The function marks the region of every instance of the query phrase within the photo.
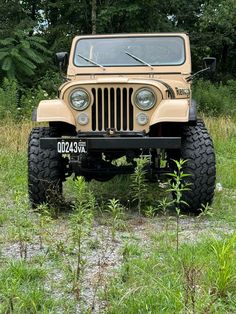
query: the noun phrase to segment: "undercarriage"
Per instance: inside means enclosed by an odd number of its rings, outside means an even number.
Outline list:
[[[68,163],[69,167],[73,173],[77,176],[82,176],[88,181],[94,179],[101,182],[107,181],[111,179],[117,175],[132,174],[134,171],[137,164],[135,158],[139,158],[141,156],[147,158],[147,163],[145,167],[146,178],[150,181],[157,181],[160,175],[165,174],[170,172],[170,168],[165,165],[164,167],[160,167],[160,162],[161,158],[164,154],[163,151],[151,149],[150,151],[146,150],[136,151],[127,151],[122,159],[116,159],[117,156],[112,156],[112,152],[104,153],[89,154],[85,156],[71,156],[71,157]]]
[[[67,169],[68,176],[73,173],[77,176],[82,176],[88,181],[94,179],[100,181],[107,181],[111,179],[116,175],[126,174],[130,174],[134,172],[136,165],[135,159],[145,155],[148,161],[145,170],[148,178],[152,181],[157,180],[158,176],[169,172],[171,170],[167,167],[160,167],[160,159],[165,149],[178,149],[181,145],[181,137],[150,137],[143,134],[133,132],[125,136],[121,133],[118,134],[112,133],[112,136],[105,133],[97,134],[94,132],[85,134],[79,134],[79,137],[61,138],[42,138],[40,144],[42,149],[54,149],[63,154],[69,154]],[[81,153],[77,153],[79,150]]]

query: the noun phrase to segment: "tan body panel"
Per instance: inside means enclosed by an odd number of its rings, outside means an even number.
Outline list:
[[[75,118],[72,113],[68,106],[63,102],[65,101],[58,99],[54,99],[56,100],[42,100],[39,104],[38,108],[37,109],[37,116],[36,121],[39,122],[52,122],[56,121],[60,122],[64,122],[75,126],[76,125],[75,120]]]
[[[84,80],[79,82],[73,81],[63,85],[61,89],[61,99],[53,100],[45,100],[40,102],[37,112],[37,121],[40,122],[59,121],[68,123],[76,126],[77,131],[87,132],[92,130],[91,121],[85,126],[79,126],[76,122],[78,116],[81,112],[71,108],[68,99],[72,90],[79,87],[85,88],[89,94],[92,102],[93,102],[93,96],[91,92],[93,87],[104,89],[110,86],[115,88],[118,87],[122,88],[127,87],[131,87],[135,91],[142,87],[148,87],[154,90],[158,100],[156,106],[152,109],[145,112],[149,118],[149,123],[143,127],[139,125],[134,121],[135,124],[134,131],[144,131],[148,132],[151,125],[161,122],[187,122],[189,117],[189,98],[173,99],[163,99],[163,95],[166,95],[166,87],[157,81],[148,79],[120,78],[114,76],[112,79],[112,84],[110,78],[99,78],[91,80]],[[180,86],[184,86],[183,82],[179,81],[172,81],[172,86]],[[91,104],[84,112],[88,114],[91,118]],[[134,117],[141,111],[134,105]]]
[[[189,101],[184,99],[174,99],[176,100],[170,99],[172,100],[162,100],[161,102],[154,112],[152,116],[150,121],[150,125],[153,125],[157,123],[164,122],[187,122],[189,118]]]

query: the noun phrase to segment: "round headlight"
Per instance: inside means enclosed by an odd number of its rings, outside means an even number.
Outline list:
[[[90,97],[88,93],[85,90],[81,89],[75,89],[70,95],[70,103],[72,107],[76,110],[84,110],[89,106],[90,102]]]
[[[144,88],[139,90],[138,90],[135,95],[135,103],[138,108],[142,110],[150,110],[155,105],[156,101],[156,97],[153,91],[149,89]]]

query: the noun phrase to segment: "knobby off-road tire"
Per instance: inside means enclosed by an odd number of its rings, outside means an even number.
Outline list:
[[[64,174],[63,167],[63,159],[60,154],[57,153],[56,149],[40,149],[40,138],[49,137],[58,137],[58,133],[56,129],[51,127],[36,127],[38,128],[33,128],[29,137],[28,148],[28,187],[30,204],[34,208],[43,203],[55,203],[55,199],[61,199],[62,189],[62,183]]]
[[[183,191],[182,198],[189,206],[181,205],[182,209],[191,211],[197,213],[202,206],[209,204],[211,204],[214,196],[215,182],[216,177],[215,156],[213,144],[210,136],[203,122],[198,120],[195,126],[184,126],[182,132],[182,145],[181,149],[178,153],[180,158],[187,160],[183,167],[183,172],[191,176],[185,177],[185,183],[189,184],[187,191]],[[176,159],[174,155],[170,157]]]

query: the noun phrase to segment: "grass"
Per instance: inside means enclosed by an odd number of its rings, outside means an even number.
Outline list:
[[[71,178],[66,184],[65,191],[67,199],[78,199],[73,212],[70,206],[56,217],[52,216],[46,205],[41,215],[29,210],[27,191],[27,138],[33,124],[29,122],[16,123],[10,119],[0,122],[1,141],[0,155],[0,313],[90,313],[94,310],[99,313],[236,313],[235,291],[236,281],[235,237],[232,233],[236,224],[236,161],[235,157],[236,145],[236,119],[228,117],[204,118],[214,140],[217,160],[217,181],[219,189],[215,194],[214,203],[199,217],[179,217],[179,247],[176,253],[175,211],[169,212],[165,207],[166,190],[153,184],[148,185],[145,199],[139,195],[147,217],[138,214],[132,199],[133,195],[130,187],[132,182],[130,177],[117,177],[108,182],[74,183]],[[84,211],[86,205],[93,213],[92,221]],[[89,224],[89,232],[78,220]],[[114,280],[108,276],[115,269]],[[85,197],[79,198],[80,192]]]
[[[125,261],[116,277],[112,282],[108,293],[109,307],[106,312],[109,313],[217,313],[231,313],[235,311],[235,301],[233,300],[236,291],[235,278],[236,273],[235,250],[232,243],[235,245],[235,236],[227,238],[227,240],[221,241],[213,239],[206,239],[200,243],[193,245],[186,244],[182,245],[178,255],[174,249],[169,238],[169,247],[167,247],[160,237],[155,239],[150,248],[148,258],[143,251],[141,255],[134,254],[128,257]],[[226,268],[222,268],[222,259],[228,260]],[[228,251],[224,248],[228,245]],[[228,259],[229,255],[233,258]],[[230,280],[234,277],[234,281]]]
[[[38,266],[27,264],[21,261],[10,261],[1,269],[0,280],[0,293],[1,297],[0,312],[3,313],[17,313],[21,314],[26,313],[46,313],[53,309],[55,304],[49,293],[43,286],[43,281],[46,277],[46,270]]]

